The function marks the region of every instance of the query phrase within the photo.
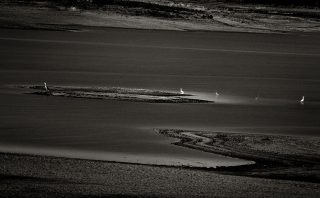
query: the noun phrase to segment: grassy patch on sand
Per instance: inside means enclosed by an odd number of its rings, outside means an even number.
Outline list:
[[[60,86],[50,86],[50,89],[46,90],[44,86],[33,85],[29,86],[19,86],[22,88],[34,90],[36,91],[30,93],[32,94],[48,96],[57,96],[77,98],[92,99],[107,99],[125,101],[138,102],[161,103],[211,103],[214,101],[201,100],[190,94],[183,94],[179,92],[170,92],[157,90],[141,89],[130,88],[114,87],[103,87],[82,87]]]
[[[195,131],[171,129],[157,129],[156,131],[164,135],[180,139],[180,141],[172,143],[176,145],[232,157],[255,161],[256,164],[247,166],[237,167],[231,167],[221,168],[221,171],[228,174],[232,174],[268,178],[306,181],[320,183],[320,137],[291,136],[256,134],[232,133]]]

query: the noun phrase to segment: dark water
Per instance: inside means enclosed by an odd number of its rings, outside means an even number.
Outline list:
[[[244,163],[244,161],[232,159],[170,145],[175,140],[164,137],[154,132],[153,128],[175,128],[232,132],[264,133],[320,136],[320,36],[316,34],[261,34],[157,31],[114,29],[104,29],[78,33],[20,30],[0,30],[0,147],[1,151],[10,151],[136,162],[163,164],[181,164],[213,166],[218,165]],[[216,104],[158,104],[49,97],[21,94],[23,90],[10,87],[10,85],[29,84],[41,84],[45,81],[48,85],[99,86],[115,86],[176,91],[181,87],[188,93],[197,94],[204,98],[216,100]],[[302,106],[298,102],[304,94],[306,101]],[[215,97],[215,92],[219,92],[219,97]],[[258,95],[260,100],[254,100]]]

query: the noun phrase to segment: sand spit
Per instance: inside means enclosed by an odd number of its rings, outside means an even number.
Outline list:
[[[247,166],[220,168],[221,171],[227,174],[232,174],[268,178],[296,180],[320,183],[320,137],[291,136],[273,135],[234,133],[212,132],[189,131],[187,130],[167,129],[155,129],[159,133],[171,137],[180,139],[181,140],[172,144],[176,145],[218,154],[255,161],[256,164]]]
[[[107,99],[125,101],[138,102],[161,103],[213,103],[213,101],[210,101],[193,98],[197,96],[189,94],[182,94],[178,92],[170,92],[155,90],[141,89],[129,88],[113,87],[109,88],[91,87],[82,87],[60,86],[50,86],[50,90],[46,90],[43,86],[34,85],[29,86],[18,86],[21,88],[35,90],[35,91],[30,93],[32,94],[48,96],[70,97],[75,98],[98,99]]]

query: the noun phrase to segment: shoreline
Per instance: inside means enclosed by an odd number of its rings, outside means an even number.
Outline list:
[[[22,85],[17,87],[23,89],[33,90],[32,92],[28,92],[25,94],[30,94],[46,96],[55,97],[55,96],[71,98],[92,99],[100,99],[111,100],[124,101],[137,102],[160,103],[204,103],[211,104],[215,101],[200,99],[199,96],[186,93],[185,94],[181,88],[179,92],[167,91],[146,89],[136,88],[114,87],[83,87],[61,86],[53,86],[47,87],[36,85]]]
[[[204,142],[195,136],[189,135],[186,136],[183,130],[165,129],[154,129],[156,133],[160,133],[169,137],[181,139],[177,141],[172,141],[171,144],[184,147],[188,149],[195,149],[202,152],[206,152],[243,160],[256,162],[253,164],[218,166],[214,167],[198,166],[175,164],[161,164],[137,162],[111,160],[105,159],[88,159],[77,156],[72,157],[68,156],[62,156],[47,154],[37,154],[21,153],[13,151],[0,152],[0,156],[8,156],[31,157],[43,159],[64,160],[86,161],[94,163],[104,163],[126,165],[131,165],[151,167],[166,168],[211,172],[215,174],[237,176],[254,178],[292,181],[309,182],[319,184],[320,180],[319,174],[320,170],[320,163],[319,156],[314,154],[315,158],[313,159],[303,154],[288,154],[267,152],[257,149],[256,153],[252,153],[253,149],[246,146],[237,147],[235,144],[234,148],[227,143],[228,141],[218,143],[221,146],[216,146],[211,142]],[[212,134],[218,134],[218,136],[227,135],[221,138],[229,138],[236,134],[238,135],[250,137],[250,135],[265,139],[277,137],[288,137],[290,136],[278,135],[244,134],[231,133],[228,137],[228,133],[212,132]],[[197,134],[206,133],[207,137],[210,132],[188,131],[190,133]],[[284,144],[289,145],[293,143],[286,140]],[[240,150],[235,152],[235,148]],[[182,136],[178,133],[184,133]],[[298,139],[304,138],[299,136]],[[283,144],[278,146],[283,146]]]
[[[206,167],[201,167],[182,165],[177,165],[155,164],[151,164],[135,162],[126,162],[113,160],[93,159],[88,159],[77,157],[68,157],[60,156],[36,154],[27,153],[11,152],[6,152],[0,151],[0,156],[11,156],[38,158],[44,159],[61,160],[86,161],[96,163],[102,163],[127,165],[144,166],[148,167],[167,168],[179,169],[192,170],[210,172],[214,172],[218,174],[224,174],[224,172],[223,171],[231,169],[234,170],[242,169],[242,167],[251,166],[253,165],[251,164],[228,166]]]
[[[320,177],[318,176],[320,172],[320,155],[318,150],[320,139],[313,137],[299,137],[279,135],[243,134],[245,133],[206,132],[174,129],[155,129],[156,132],[169,137],[181,139],[172,143],[175,145],[198,150],[246,160],[254,161],[256,163],[247,166],[227,167],[221,167],[216,170],[228,174],[232,174],[242,176],[292,180],[320,183]]]
[[[157,2],[129,1],[123,2],[117,1],[103,6],[91,8],[61,5],[47,2],[41,3],[22,4],[16,3],[0,4],[0,28],[52,30],[55,31],[81,31],[91,27],[98,28],[103,28],[107,27],[136,29],[159,30],[186,31],[220,31],[224,32],[269,33],[313,32],[319,32],[320,16],[318,9],[294,8],[263,7],[256,5],[229,5],[225,3],[216,5],[205,4],[186,4],[184,7],[179,4],[168,5]],[[13,16],[9,18],[8,15]]]
[[[304,182],[284,180],[278,180],[227,175],[208,170],[197,170],[184,168],[166,167],[116,163],[110,162],[63,158],[0,153],[0,190],[5,197],[55,197],[59,196],[68,197],[164,197],[210,197],[214,196],[225,197],[242,197],[250,195],[257,197],[272,197],[274,192],[280,197],[299,197],[303,196],[312,197],[317,197],[319,193],[319,184]]]

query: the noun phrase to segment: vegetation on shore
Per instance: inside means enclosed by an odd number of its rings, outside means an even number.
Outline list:
[[[29,86],[21,86],[21,88],[25,88],[37,91],[30,93],[32,94],[50,96],[55,96],[76,98],[91,99],[107,99],[125,101],[138,102],[161,103],[213,103],[213,101],[209,101],[195,98],[195,96],[188,94],[184,94],[176,92],[161,91],[157,90],[139,89],[130,88],[114,87],[107,88],[91,87],[81,87],[59,86],[50,86],[50,89],[46,89],[42,86],[33,85]]]
[[[78,6],[83,8],[87,8],[99,6],[111,5],[132,6],[136,6],[147,7],[151,5],[157,4],[163,8],[174,6],[175,7],[180,7],[179,9],[187,5],[196,4],[206,6],[214,5],[218,5],[223,3],[230,4],[253,5],[279,6],[286,7],[299,7],[316,8],[320,8],[320,0],[152,0],[154,1],[148,0],[53,0],[49,2],[57,4],[69,6]],[[46,0],[32,0],[28,2],[43,2]],[[6,0],[6,2],[22,2],[15,0]]]
[[[226,2],[232,2],[242,4],[258,4],[275,6],[279,6],[298,7],[320,7],[320,0],[221,0],[219,1]]]
[[[58,30],[69,30],[71,24],[76,30],[85,27],[116,27],[146,29],[189,30],[226,31],[255,32],[281,32],[300,31],[309,32],[320,31],[320,13],[319,4],[320,0],[309,0],[305,1],[289,0],[181,0],[55,0],[51,1],[43,0],[24,1],[10,0],[0,2],[0,27],[9,28],[35,29]]]
[[[222,167],[217,169],[227,174],[243,175],[247,176],[267,178],[294,180],[313,182],[319,183],[320,179],[319,175],[320,171],[320,155],[319,151],[320,145],[320,139],[317,137],[308,137],[256,134],[234,133],[199,131],[172,129],[156,129],[157,132],[163,135],[179,139],[179,141],[172,143],[175,145],[204,151],[237,158],[254,161],[257,164],[234,167]]]

